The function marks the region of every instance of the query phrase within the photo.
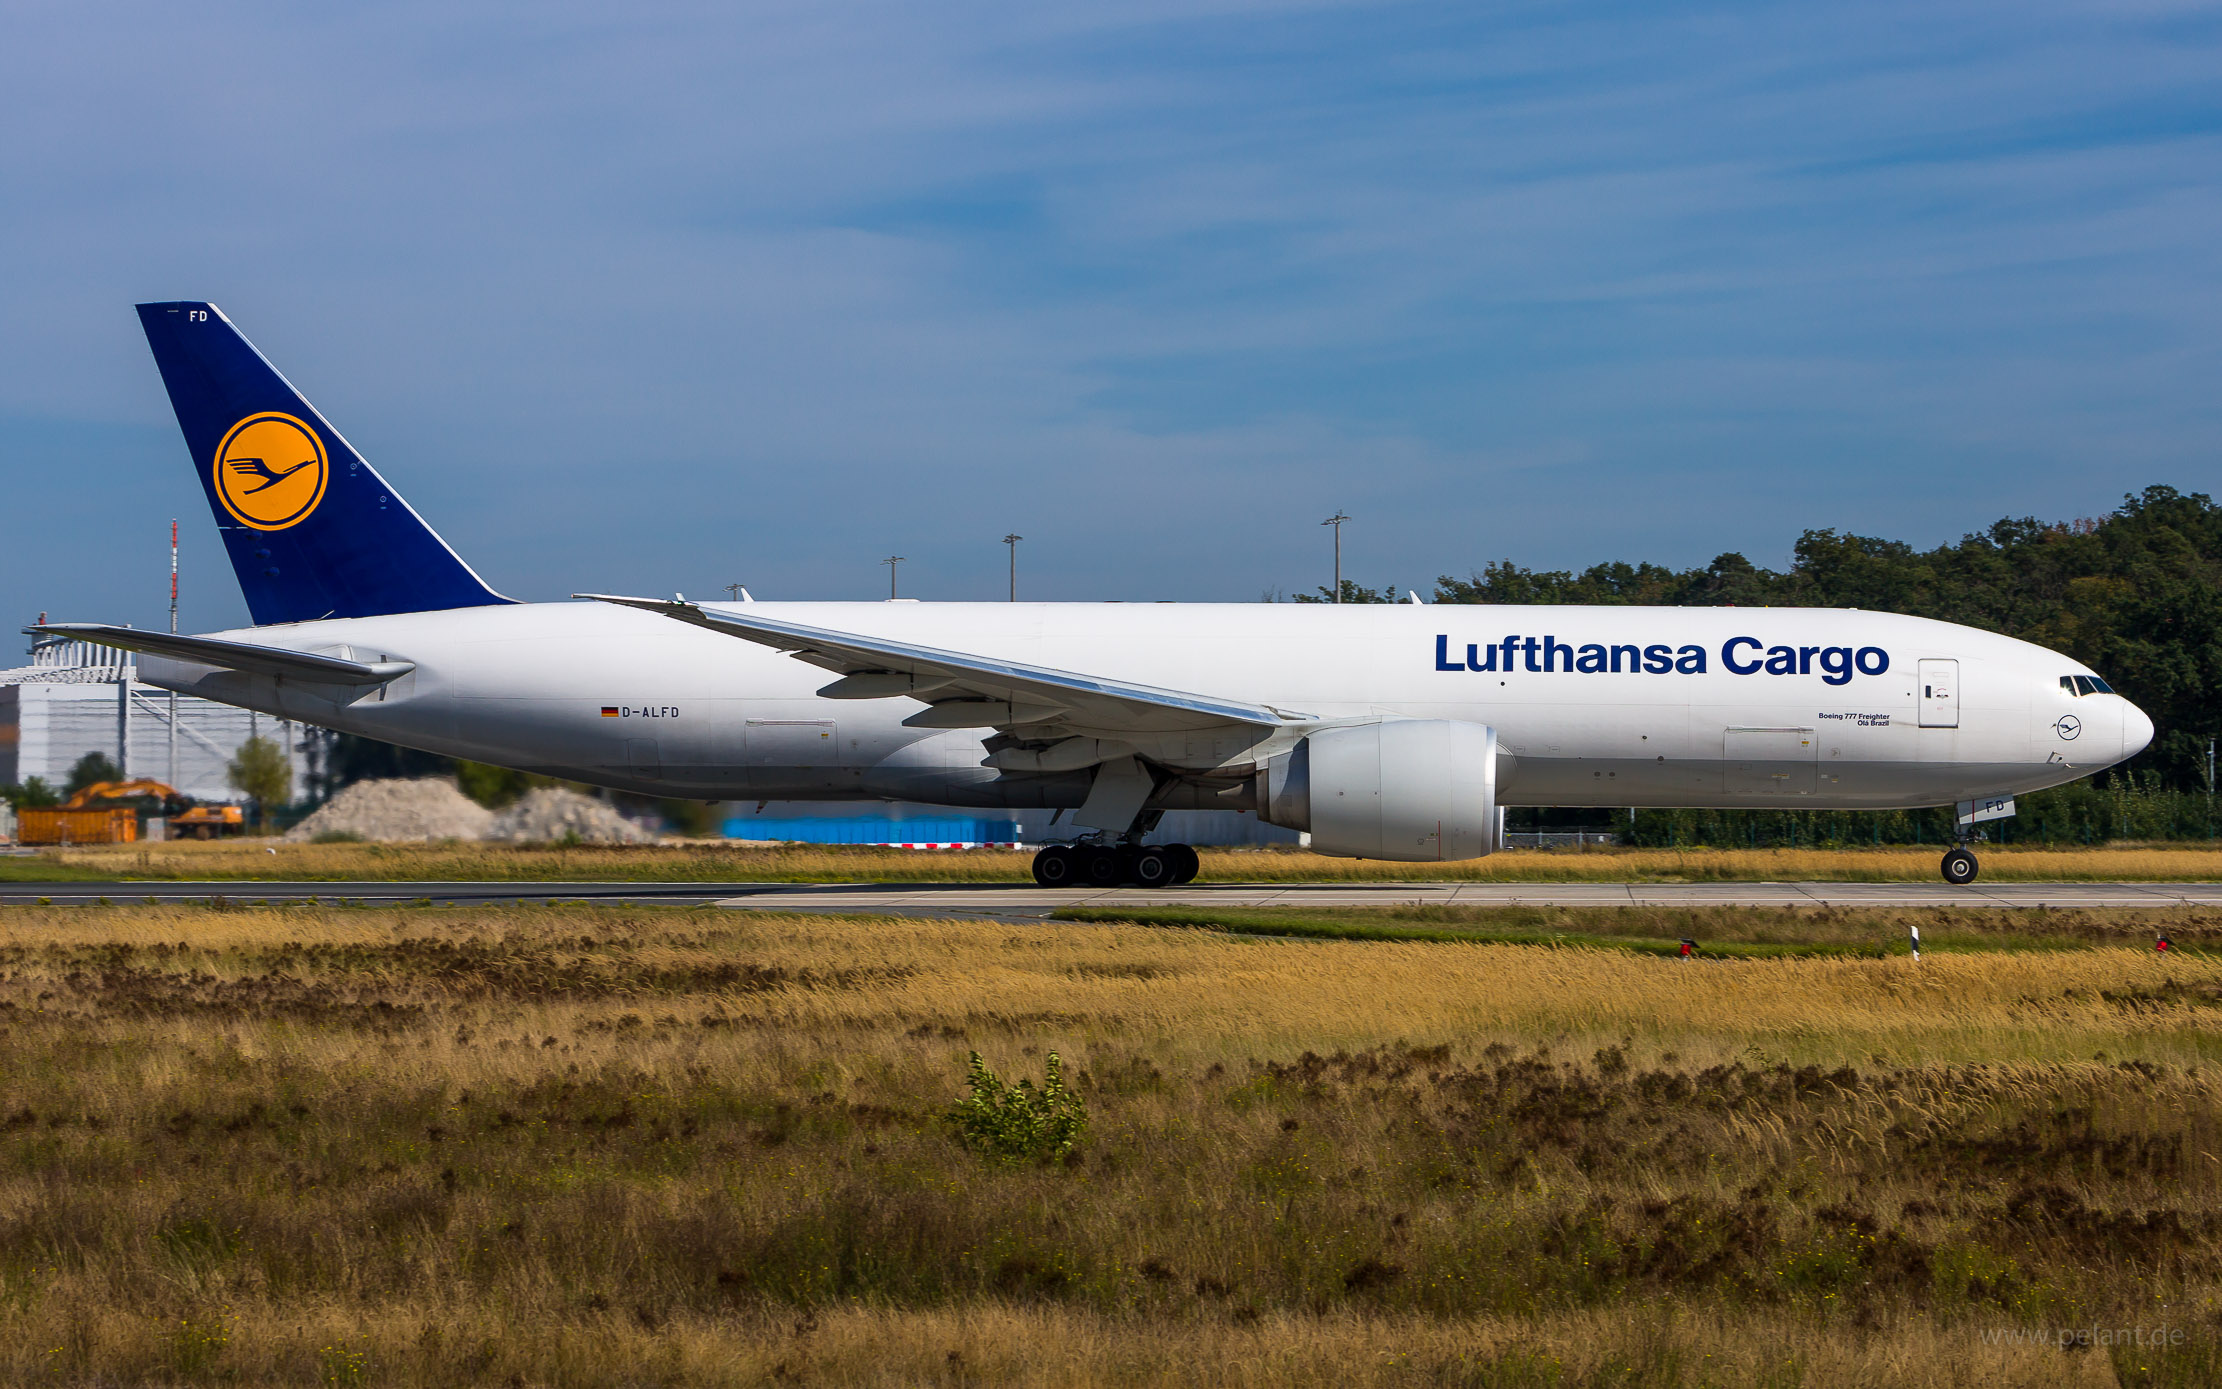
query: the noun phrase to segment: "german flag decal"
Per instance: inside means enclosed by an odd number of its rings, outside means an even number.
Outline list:
[[[601,716],[607,718],[619,717],[619,708],[615,706],[603,706],[601,709]]]

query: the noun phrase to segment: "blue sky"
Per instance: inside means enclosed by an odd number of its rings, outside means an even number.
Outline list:
[[[885,594],[884,555],[903,553],[906,595],[1000,598],[1006,531],[1022,532],[1022,591],[1033,598],[1242,599],[1326,582],[1328,513],[1347,510],[1346,573],[1416,587],[1500,557],[1551,568],[1617,558],[1698,564],[1727,549],[1781,566],[1801,528],[1830,526],[1936,544],[2005,515],[2090,516],[2150,482],[2222,492],[2222,10],[2199,5],[1213,5],[12,5],[0,23],[0,241],[12,330],[0,336],[0,588],[16,615],[160,622],[167,519],[184,519],[189,628],[245,620],[130,305],[150,297],[214,299],[498,588],[534,599],[585,589],[861,599]]]

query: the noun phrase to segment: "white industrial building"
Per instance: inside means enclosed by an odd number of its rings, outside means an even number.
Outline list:
[[[135,660],[127,653],[58,638],[41,638],[33,644],[28,665],[0,671],[0,784],[23,783],[36,776],[59,792],[77,761],[92,751],[106,754],[128,778],[153,777],[202,802],[240,800],[227,778],[228,767],[243,742],[260,735],[278,742],[293,763],[297,787],[304,768],[295,724],[223,704],[171,693],[137,682]]]

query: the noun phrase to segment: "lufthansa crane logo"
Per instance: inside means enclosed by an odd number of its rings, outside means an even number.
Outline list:
[[[318,434],[300,419],[280,412],[263,412],[246,417],[230,428],[216,452],[212,470],[217,492],[230,514],[246,526],[265,531],[281,530],[301,522],[315,510],[325,492],[329,471],[326,451]]]
[[[2061,740],[2074,740],[2081,732],[2081,721],[2076,715],[2064,715],[2053,725]]]

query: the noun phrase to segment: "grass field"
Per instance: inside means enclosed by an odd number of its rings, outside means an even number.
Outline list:
[[[539,846],[471,843],[419,844],[299,844],[254,840],[85,847],[0,858],[0,882],[126,879],[500,881],[504,880],[817,882],[822,881],[1023,881],[1029,877],[1030,854],[995,850],[928,852],[864,846],[749,848],[697,841],[651,846]],[[1202,882],[1344,881],[1937,881],[1941,848],[1674,850],[1593,847],[1576,850],[1514,850],[1466,863],[1410,864],[1332,858],[1294,850],[1202,850]],[[2084,849],[1986,848],[1982,855],[1983,876],[1992,881],[2222,880],[2222,847],[2129,844]]]
[[[2182,956],[2196,955],[2222,944],[2222,913],[2207,908],[2022,910],[1801,907],[1794,908],[1712,907],[1701,908],[1418,905],[1361,908],[1073,907],[1055,911],[1055,920],[1203,928],[1236,934],[1284,938],[1558,946],[1622,950],[1678,959],[1682,940],[1692,940],[1699,959],[1880,958],[1911,956],[1909,927],[1919,926],[1923,952],[2016,951],[2117,947],[2150,948],[2162,932]]]
[[[0,909],[0,1381],[13,1383],[668,1384],[2212,1384],[2222,1378],[2222,967],[2143,948],[2154,914],[2055,913],[2043,949],[1940,950],[1923,959],[1805,958],[1674,963],[1623,950],[1461,943],[1286,940],[1132,925],[931,922],[579,907],[423,909],[133,907]],[[1005,1075],[1039,1078],[1059,1051],[1092,1123],[1064,1162],[1000,1162],[959,1146],[943,1118],[974,1049]],[[1823,913],[1755,913],[1708,929],[1784,938],[1866,928]],[[1657,930],[1624,916],[1547,921],[1562,935]],[[1985,928],[1949,915],[1897,913],[1939,940]]]

